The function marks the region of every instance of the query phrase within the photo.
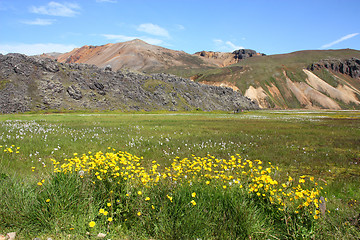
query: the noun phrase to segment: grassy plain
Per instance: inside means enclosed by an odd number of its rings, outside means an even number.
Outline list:
[[[17,186],[22,192],[31,191],[31,183],[36,185],[40,178],[45,178],[52,173],[51,158],[61,162],[66,158],[72,158],[75,153],[80,154],[100,151],[107,152],[109,147],[143,157],[142,163],[146,168],[154,161],[164,167],[169,167],[175,157],[188,158],[193,154],[201,157],[210,154],[218,158],[228,159],[237,154],[245,160],[259,160],[279,167],[275,174],[277,178],[285,181],[290,175],[294,178],[311,174],[324,188],[322,194],[328,199],[327,208],[330,212],[325,219],[320,219],[320,227],[307,229],[304,234],[291,234],[288,229],[284,231],[284,235],[278,236],[269,230],[262,235],[258,232],[266,218],[257,218],[256,210],[259,206],[253,207],[252,218],[246,219],[243,228],[249,230],[248,235],[255,239],[261,239],[265,236],[271,239],[284,238],[291,239],[298,238],[334,238],[355,239],[359,237],[359,225],[354,220],[360,212],[360,111],[251,111],[238,114],[220,113],[79,113],[53,114],[16,114],[0,116],[0,144],[3,150],[14,145],[13,149],[20,147],[17,154],[0,151],[0,173],[2,181],[14,181],[12,187]],[[170,234],[175,228],[166,228],[166,214],[162,213],[157,231],[146,231],[147,227],[136,229],[136,222],[126,228],[114,228],[109,234],[112,239],[130,238],[180,239],[182,235],[187,239],[195,239],[190,233],[181,232],[176,236]],[[43,231],[16,224],[17,218],[12,221],[0,221],[0,233],[7,231],[19,231],[21,236],[52,236],[50,232],[55,231],[64,239],[90,238],[85,227],[72,230],[57,229],[57,225],[51,224]],[[211,239],[242,238],[237,235],[230,235],[237,226],[232,226],[217,235]],[[7,205],[0,203],[0,218],[9,216],[5,214]],[[209,199],[217,195],[210,189],[202,194]],[[252,221],[258,221],[260,228],[250,231]],[[224,204],[231,204],[234,194],[226,197]],[[247,209],[252,204],[244,200],[241,204]],[[199,230],[193,231],[201,236],[211,238]],[[88,193],[78,190],[79,198],[83,197]],[[179,197],[178,201],[182,200],[180,192],[189,190],[180,189],[177,193]],[[86,220],[78,221],[78,225],[87,225]],[[6,184],[2,184],[1,191],[4,195]],[[205,190],[199,184],[198,193]],[[73,209],[73,214],[82,210]],[[194,217],[193,213],[189,213],[188,218]],[[192,226],[183,221],[184,226]],[[23,181],[24,187],[18,186]]]

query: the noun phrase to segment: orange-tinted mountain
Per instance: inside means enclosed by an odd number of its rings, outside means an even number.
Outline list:
[[[80,48],[77,48],[70,52],[60,55],[57,60],[60,62],[73,63],[80,63],[93,64],[101,68],[108,66],[111,66],[112,70],[117,70],[125,68],[141,71],[157,72],[170,69],[174,70],[197,69],[208,69],[217,67],[216,65],[208,62],[197,56],[191,55],[181,51],[172,50],[158,46],[152,45],[138,39],[136,39],[131,41],[113,44],[111,43],[100,46],[84,46]]]
[[[202,51],[191,55],[182,51],[173,50],[149,44],[139,39],[136,39],[131,41],[112,44],[112,43],[100,46],[85,46],[75,49],[69,52],[56,57],[59,62],[72,63],[78,63],[93,64],[101,68],[105,68],[107,66],[111,66],[112,70],[116,71],[120,69],[127,68],[133,70],[151,72],[164,72],[189,77],[200,71],[202,71],[227,66],[238,62],[243,59],[255,56],[260,56],[265,55],[249,49],[242,49],[231,52],[212,52]]]

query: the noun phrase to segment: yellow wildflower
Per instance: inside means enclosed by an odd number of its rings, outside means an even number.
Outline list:
[[[96,224],[94,221],[92,221],[89,223],[89,227],[93,228]]]

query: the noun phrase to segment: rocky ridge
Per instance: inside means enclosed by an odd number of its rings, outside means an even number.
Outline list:
[[[201,57],[205,61],[206,61],[216,65],[220,67],[224,67],[237,63],[242,60],[250,57],[259,56],[265,56],[265,54],[256,52],[255,50],[247,49],[240,49],[232,52],[223,52],[203,51],[197,52],[193,55]]]
[[[308,68],[309,71],[319,70],[323,68],[334,71],[339,73],[348,75],[353,78],[360,78],[360,59],[356,58],[351,58],[343,60],[339,59],[325,59],[315,63],[311,64]]]
[[[0,55],[0,113],[10,113],[53,109],[62,110],[114,110],[118,109],[125,110],[192,110],[196,109],[208,111],[217,110],[233,111],[239,109],[258,109],[258,105],[254,102],[229,88],[210,86],[197,83],[187,79],[168,74],[159,73],[150,75],[126,70],[113,71],[111,67],[99,68],[93,65],[68,63],[61,63],[53,60],[36,57],[30,57],[19,54]]]

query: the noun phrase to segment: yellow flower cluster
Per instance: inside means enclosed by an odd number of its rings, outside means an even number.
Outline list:
[[[3,152],[9,153],[10,154],[15,152],[17,155],[19,152],[20,147],[15,147],[15,145],[11,145],[10,147],[5,147],[1,145],[0,144],[0,148],[4,148]]]
[[[99,214],[104,214],[102,215],[106,216],[108,215],[108,211],[105,210],[101,208],[99,211]]]
[[[93,180],[93,184],[97,181],[106,181],[119,184],[125,181],[134,184],[139,184],[145,186],[155,185],[160,181],[166,181],[173,185],[190,184],[195,181],[205,183],[206,185],[213,184],[220,187],[223,192],[235,187],[256,198],[268,200],[272,204],[279,206],[279,211],[309,212],[315,219],[319,218],[319,200],[320,192],[312,176],[301,176],[297,182],[290,176],[285,183],[280,183],[274,178],[274,174],[277,169],[270,162],[265,164],[259,160],[243,160],[239,155],[231,156],[229,160],[223,159],[219,159],[213,156],[209,155],[205,157],[198,157],[194,155],[190,158],[181,159],[177,157],[174,159],[169,167],[161,168],[159,164],[155,161],[147,168],[142,167],[140,162],[143,158],[137,157],[129,153],[120,151],[116,152],[112,149],[115,152],[101,152],[84,154],[80,156],[76,153],[71,159],[66,159],[62,166],[59,161],[53,160],[54,172],[71,173],[77,173],[82,178],[86,176]],[[173,202],[173,198],[170,193],[166,196],[170,202]],[[144,193],[139,189],[136,194],[140,196]],[[194,199],[190,202],[193,206],[197,205]],[[192,198],[196,197],[196,192],[191,193]],[[150,197],[144,197],[145,201],[149,201]],[[100,209],[99,213],[104,214],[103,209]],[[139,217],[142,212],[138,212]]]
[[[198,180],[204,180],[208,185],[213,180],[219,180],[226,184],[222,187],[226,189],[228,184],[230,186],[235,183],[239,183],[243,181],[248,176],[253,176],[253,171],[257,171],[259,170],[253,167],[253,161],[247,160],[243,161],[239,155],[233,156],[228,160],[215,158],[214,156],[209,155],[205,157],[197,157],[192,154],[192,159],[185,158],[183,159],[175,158],[169,168],[165,168],[166,172],[165,176],[171,177],[173,181],[184,181],[191,182],[194,177]],[[261,163],[261,161],[256,160],[255,162]],[[266,169],[271,172],[271,168]]]
[[[161,174],[165,177],[170,178],[172,182],[181,183],[186,182],[190,183],[196,179],[198,181],[204,181],[207,185],[214,181],[223,183],[222,188],[225,190],[232,187],[245,188],[249,194],[253,194],[259,198],[268,199],[271,203],[280,205],[279,211],[290,210],[298,214],[300,210],[308,211],[315,219],[319,219],[319,203],[320,191],[317,187],[318,183],[314,182],[314,177],[308,176],[301,176],[297,183],[292,177],[289,177],[286,183],[281,184],[273,178],[276,168],[269,162],[266,164],[259,160],[244,160],[238,155],[232,156],[229,160],[216,158],[210,155],[203,157],[197,157],[193,155],[191,159],[185,158],[183,159],[175,158],[169,168],[165,168],[165,173]],[[306,181],[307,177],[310,181]]]
[[[251,174],[251,182],[248,189],[249,193],[253,193],[260,197],[269,199],[272,204],[276,203],[283,206],[279,208],[280,211],[289,210],[295,211],[295,213],[299,213],[299,210],[306,210],[313,215],[315,219],[319,219],[319,210],[318,212],[319,204],[320,190],[315,187],[319,184],[315,183],[313,177],[305,176],[301,176],[297,183],[292,177],[289,177],[286,183],[279,184],[276,180],[273,179],[271,174],[273,168],[266,168],[266,170],[262,170],[261,161],[257,161],[257,164],[253,168]],[[306,184],[306,177],[310,180],[308,184]]]
[[[73,158],[63,160],[66,162],[61,165],[58,161],[51,159],[54,166],[54,172],[71,173],[75,172],[79,174],[82,179],[86,175],[96,178],[94,180],[100,181],[105,180],[117,183],[121,183],[124,180],[138,180],[146,186],[149,182],[155,181],[154,176],[157,172],[155,170],[158,165],[154,164],[149,174],[141,165],[139,161],[143,158],[139,158],[129,153],[120,151],[118,152],[108,152],[104,153],[100,151],[94,154],[90,152],[88,154],[84,154],[79,157],[77,153],[75,153]]]

